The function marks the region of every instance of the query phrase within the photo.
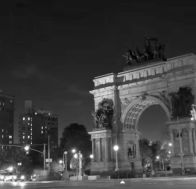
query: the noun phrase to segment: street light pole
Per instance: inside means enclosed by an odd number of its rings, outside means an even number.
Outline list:
[[[64,171],[64,175],[66,179],[68,178],[68,174],[67,165],[67,153],[69,152],[65,151],[64,151],[63,155],[63,159]]]
[[[50,135],[48,135],[48,161],[49,159],[48,164],[48,168],[50,171]]]
[[[44,152],[31,148],[30,145],[26,145],[24,148],[27,153],[29,150],[30,150],[43,154],[43,161],[44,171],[46,167],[46,144],[33,144],[36,145],[43,145],[44,146],[43,151]]]
[[[114,145],[113,150],[114,148],[115,153],[115,157],[116,161],[115,166],[115,171],[118,171],[119,170],[118,163],[118,154],[119,146],[118,145]]]
[[[44,169],[45,171],[46,167],[46,144],[42,144],[44,145],[43,154],[43,160],[44,162],[43,161]]]
[[[79,167],[79,171],[78,175],[81,176],[82,176],[82,155],[80,151],[78,153]]]

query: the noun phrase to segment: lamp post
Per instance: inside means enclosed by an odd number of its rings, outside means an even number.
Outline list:
[[[118,163],[118,154],[119,146],[118,145],[114,145],[113,148],[115,152],[115,161],[116,159],[115,167],[115,171],[118,171],[119,170]]]
[[[46,163],[46,153],[45,155],[46,151],[46,144],[33,144],[36,145],[43,145],[44,146],[43,151],[44,152],[31,148],[30,145],[22,146],[23,145],[9,144],[0,144],[0,146],[3,146],[1,147],[6,146],[14,147],[23,148],[26,152],[28,155],[29,151],[30,150],[35,151],[39,153],[43,154],[43,166],[45,171]]]
[[[181,161],[181,172],[183,176],[184,174],[184,155],[182,145],[182,132],[179,131],[178,137],[179,139],[180,149],[180,153],[179,153]]]
[[[43,145],[44,146],[43,151],[44,152],[31,148],[30,145],[26,145],[24,148],[25,151],[28,152],[30,151],[28,150],[31,150],[37,152],[41,154],[43,154],[43,167],[45,171],[46,167],[46,144],[35,144],[38,145]]]
[[[67,156],[68,152],[66,151],[64,151],[63,156],[63,161],[64,175],[67,180],[68,176],[67,163]]]
[[[72,153],[75,154],[73,156],[76,160],[77,158],[77,171],[78,169],[77,173],[78,177],[81,177],[82,175],[82,155],[80,151],[77,152],[75,149],[72,149]]]

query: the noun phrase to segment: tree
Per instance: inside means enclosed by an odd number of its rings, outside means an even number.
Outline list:
[[[153,169],[153,165],[154,165],[157,154],[159,154],[161,147],[161,142],[158,141],[152,142],[147,139],[144,138],[139,141],[140,147],[140,152],[142,160],[142,165],[145,169],[145,167],[148,163]]]
[[[191,111],[192,105],[194,102],[194,95],[192,93],[191,88],[187,87],[180,87],[178,91],[170,94],[171,98],[172,108],[172,115],[173,119],[189,117],[191,116]]]
[[[85,166],[88,164],[89,160],[90,162],[89,156],[91,153],[91,148],[92,148],[90,136],[87,131],[85,127],[86,126],[81,125],[77,123],[73,123],[64,129],[62,137],[60,143],[61,153],[62,155],[64,151],[68,151],[68,163],[69,163],[72,157],[71,150],[74,148],[81,152],[83,156],[84,167]]]

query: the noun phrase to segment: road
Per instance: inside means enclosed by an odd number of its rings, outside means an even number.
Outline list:
[[[37,182],[17,183],[0,183],[0,188],[3,189],[122,189],[131,189],[129,188],[136,189],[187,189],[191,189],[196,188],[196,177],[194,178],[168,178],[138,179],[124,180],[126,184],[120,184],[120,180],[101,181],[71,182],[57,181],[51,182],[53,181],[47,182]]]

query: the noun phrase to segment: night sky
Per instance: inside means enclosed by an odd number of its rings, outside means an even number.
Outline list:
[[[17,125],[19,113],[24,111],[24,99],[31,99],[35,107],[50,110],[59,115],[60,133],[65,126],[73,122],[77,122],[85,125],[90,131],[93,124],[91,114],[93,110],[93,98],[88,91],[93,89],[93,84],[92,79],[97,76],[109,73],[122,71],[122,66],[125,62],[123,55],[128,48],[136,49],[136,47],[143,48],[144,36],[154,37],[158,37],[160,41],[166,44],[166,53],[167,57],[172,57],[196,51],[196,0],[191,0],[182,1],[180,0],[134,0],[120,1],[110,0],[100,1],[94,0],[84,1],[32,0],[7,0],[0,3],[0,61],[1,65],[0,74],[0,89],[9,94],[14,95],[16,99],[15,124]],[[150,128],[154,124],[145,124]],[[148,120],[150,115],[146,113]],[[161,119],[164,119],[160,112]]]

